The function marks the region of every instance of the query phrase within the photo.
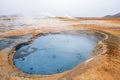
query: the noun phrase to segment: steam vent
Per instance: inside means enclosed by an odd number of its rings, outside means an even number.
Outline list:
[[[21,18],[16,16],[12,17],[6,17],[2,16],[1,18],[0,16],[0,80],[120,80],[120,46],[120,18],[72,18],[56,17],[52,18],[48,17],[42,18],[31,18],[23,17]]]

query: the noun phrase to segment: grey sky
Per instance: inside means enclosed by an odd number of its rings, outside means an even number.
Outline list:
[[[67,16],[67,15],[75,17],[99,17],[109,14],[115,14],[119,12],[120,12],[120,0],[0,0],[0,15],[5,15],[20,14],[28,16],[47,16],[51,15],[58,16]]]

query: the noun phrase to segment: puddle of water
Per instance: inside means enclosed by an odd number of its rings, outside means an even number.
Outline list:
[[[64,71],[69,70],[76,66],[82,62],[90,58],[91,56],[91,54],[96,45],[96,44],[99,40],[94,36],[86,35],[81,35],[63,34],[48,34],[50,35],[41,36],[35,39],[34,42],[28,45],[26,45],[22,47],[17,50],[14,56],[14,63],[16,67],[25,72],[32,74],[52,74],[59,73]]]
[[[7,39],[2,39],[4,40],[0,40],[0,50],[5,49],[3,48],[9,47],[12,42],[13,44],[13,40]]]
[[[14,36],[6,38],[0,38],[0,50],[1,50],[7,47],[14,46],[21,42],[22,43],[23,42],[30,41],[30,40],[32,37],[32,35],[25,35],[23,36]]]

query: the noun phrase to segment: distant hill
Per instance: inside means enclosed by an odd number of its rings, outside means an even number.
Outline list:
[[[110,18],[115,18],[120,17],[120,13],[118,13],[114,15],[107,15],[103,17]]]

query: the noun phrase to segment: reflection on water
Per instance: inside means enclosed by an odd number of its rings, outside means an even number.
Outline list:
[[[91,57],[92,50],[93,50],[96,45],[96,44],[98,41],[98,39],[96,37],[88,35],[82,35],[58,34],[48,34],[50,35],[42,36],[38,37],[34,42],[28,45],[24,46],[17,50],[16,54],[14,56],[14,62],[15,66],[25,72],[33,74],[52,74],[62,72],[66,70],[67,70],[71,69],[85,60]]]

